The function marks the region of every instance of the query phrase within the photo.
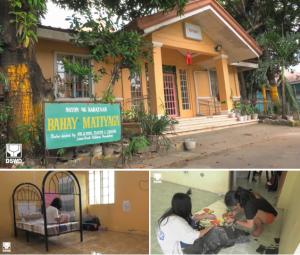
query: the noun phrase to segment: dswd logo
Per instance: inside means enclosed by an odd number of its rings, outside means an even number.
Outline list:
[[[11,242],[3,242],[3,252],[11,252]]]
[[[10,164],[18,163],[22,163],[22,144],[6,144],[6,163],[12,163]]]
[[[154,173],[154,183],[162,183],[162,174],[160,173]]]

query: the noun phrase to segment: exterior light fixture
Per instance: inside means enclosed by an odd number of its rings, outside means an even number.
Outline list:
[[[215,48],[216,51],[220,52],[222,50],[222,46],[221,45],[217,45]]]

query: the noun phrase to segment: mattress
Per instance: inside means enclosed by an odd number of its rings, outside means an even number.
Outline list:
[[[48,236],[55,235],[66,232],[75,231],[80,229],[80,225],[79,222],[70,222],[68,223],[47,225],[47,230]],[[44,224],[42,221],[29,222],[19,221],[16,224],[17,228],[23,229],[32,232],[38,233],[44,235],[45,235]]]

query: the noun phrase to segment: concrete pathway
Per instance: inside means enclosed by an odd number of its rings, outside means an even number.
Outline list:
[[[263,124],[255,124],[253,125],[217,130],[217,131],[194,133],[186,135],[181,135],[170,137],[175,148],[180,148],[183,139],[191,137],[197,140],[197,148],[191,152],[189,151],[177,151],[173,148],[167,155],[161,156],[158,154],[149,159],[145,159],[137,164],[133,163],[132,167],[139,169],[141,165],[147,168],[217,168],[299,168],[300,164],[298,158],[300,155],[300,131],[299,127],[276,126]]]

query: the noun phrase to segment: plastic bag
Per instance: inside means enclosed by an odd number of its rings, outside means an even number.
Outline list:
[[[198,241],[184,249],[183,252],[187,254],[217,254],[221,249],[230,247],[236,244],[250,242],[248,237],[249,233],[243,230],[237,229],[230,226],[228,227],[223,226],[219,227],[215,227],[211,230]]]

